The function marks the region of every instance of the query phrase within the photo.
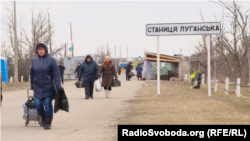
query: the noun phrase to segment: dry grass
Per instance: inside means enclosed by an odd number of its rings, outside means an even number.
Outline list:
[[[138,94],[136,99],[132,101],[126,101],[131,103],[129,108],[127,110],[127,115],[121,119],[119,124],[250,124],[250,96],[249,88],[241,89],[241,94],[249,98],[238,97],[234,94],[225,95],[224,91],[219,92],[215,93],[212,89],[212,96],[208,98],[208,93],[207,86],[201,86],[201,89],[190,89],[189,83],[185,82],[178,83],[178,82],[161,81],[161,94],[157,97],[157,86],[156,81],[148,81],[144,85],[142,90]],[[234,91],[236,86],[230,86],[230,91]],[[221,84],[218,89],[224,88],[224,84]]]

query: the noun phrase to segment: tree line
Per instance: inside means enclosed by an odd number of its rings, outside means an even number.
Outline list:
[[[216,15],[213,15],[216,21],[221,22],[221,29],[222,31],[220,35],[214,35],[210,36],[211,58],[211,65],[213,65],[211,68],[211,75],[212,75],[211,79],[215,76],[214,69],[216,69],[216,77],[219,81],[225,80],[226,76],[230,78],[228,79],[235,82],[237,78],[241,78],[241,84],[247,85],[249,83],[249,67],[248,54],[250,50],[250,36],[247,36],[248,30],[250,30],[250,21],[249,23],[250,17],[250,9],[243,9],[243,6],[239,2],[231,1],[219,1],[213,3],[220,5],[223,9],[223,15],[220,17]],[[193,72],[199,68],[199,64],[202,73],[207,75],[207,57],[206,36],[201,36],[201,40],[195,45],[196,51],[191,57],[191,71]],[[198,11],[203,21],[206,22],[204,17],[201,11]],[[214,62],[216,62],[216,68],[214,67]]]

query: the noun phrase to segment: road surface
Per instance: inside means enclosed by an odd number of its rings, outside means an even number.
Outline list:
[[[105,141],[112,140],[112,136],[113,137],[117,135],[117,125],[119,118],[125,114],[125,109],[128,105],[127,100],[133,99],[136,94],[141,87],[144,82],[138,82],[135,77],[130,81],[126,81],[123,73],[118,78],[121,82],[122,87],[112,88],[112,93],[110,99],[105,98],[104,89],[100,92],[94,92],[94,99],[85,100],[85,95],[83,87],[78,89],[74,86],[75,81],[65,81],[64,88],[69,101],[69,112],[60,111],[54,115],[54,119],[52,122],[52,126],[51,130],[45,130],[37,124],[33,124],[36,122],[30,122],[26,128],[25,124],[25,120],[21,117],[23,116],[23,111],[22,104],[26,102],[27,98],[27,90],[11,91],[3,92],[3,97],[4,95],[1,111],[1,137],[2,141]],[[54,106],[54,100],[53,103]]]

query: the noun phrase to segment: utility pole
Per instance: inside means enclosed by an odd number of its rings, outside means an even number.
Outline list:
[[[14,50],[15,54],[15,58],[14,71],[14,82],[18,82],[18,62],[17,47],[17,34],[16,19],[16,3],[14,0],[14,38],[15,52]]]
[[[128,61],[128,46],[127,48],[127,63]]]
[[[71,41],[72,53],[72,58],[74,55],[74,50],[72,37],[72,26],[70,22],[70,27],[71,37]]]
[[[250,84],[250,57],[249,52],[250,54],[250,48],[249,50],[250,46],[250,16],[249,19],[249,25],[248,36],[247,34],[248,38],[248,50],[249,48],[248,53],[248,57],[249,71],[249,86]]]
[[[144,48],[144,59],[146,59],[145,54],[145,45]]]
[[[216,50],[214,48],[214,81],[216,81]]]
[[[115,47],[115,69],[117,73],[116,59],[116,45]]]
[[[52,44],[51,36],[50,23],[50,14],[48,13],[49,26],[49,30],[50,44],[50,55],[52,52],[52,48],[51,44]]]
[[[67,44],[65,42],[65,55],[63,56],[67,57],[66,56]]]
[[[181,67],[182,61],[182,57],[181,53],[182,49],[180,49],[181,63],[180,61],[179,72],[180,70],[179,75],[179,83],[181,79]]]
[[[108,53],[108,42],[107,44],[107,51]],[[108,55],[109,54],[107,54],[107,55]]]
[[[187,74],[190,74],[191,63],[190,62],[191,55],[189,51],[189,56],[190,54],[189,59],[189,64],[188,71],[189,73]]]

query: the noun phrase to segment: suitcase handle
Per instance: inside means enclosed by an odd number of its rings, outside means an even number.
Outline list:
[[[30,90],[32,89],[28,89],[27,92],[27,98],[28,100],[30,96],[29,95],[29,90]]]

